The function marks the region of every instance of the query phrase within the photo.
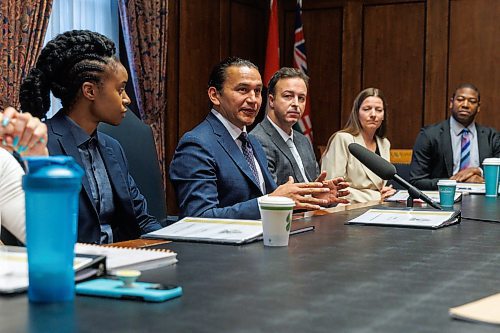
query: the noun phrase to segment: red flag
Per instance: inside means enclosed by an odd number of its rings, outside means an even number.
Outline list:
[[[301,70],[303,73],[307,74],[308,70],[307,67],[305,41],[302,22],[301,16],[302,14],[301,6],[302,0],[297,0],[296,12],[295,29],[294,55],[293,59],[294,67]],[[306,107],[302,117],[299,121],[298,124],[300,130],[312,143],[313,137],[312,125],[310,115],[311,115],[310,108],[310,101],[308,100],[306,104]]]
[[[278,8],[277,0],[270,0],[270,7],[269,24],[267,40],[266,57],[265,67],[263,81],[264,79],[264,85],[266,86],[274,73],[280,69],[279,60],[279,49]]]

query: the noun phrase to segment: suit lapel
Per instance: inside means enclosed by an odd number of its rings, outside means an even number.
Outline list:
[[[260,166],[265,185],[266,190],[263,194],[274,191],[276,185],[269,171],[267,163],[267,158],[259,142],[253,135],[249,135],[249,140],[251,144],[254,151],[255,156]],[[260,185],[259,188],[260,190]]]
[[[65,155],[73,157],[78,164],[84,169],[84,167],[80,153],[78,149],[76,141],[74,137],[66,123],[66,119],[64,119],[64,115],[61,113],[57,113],[51,120],[51,126],[50,126],[53,131],[61,149],[61,153]],[[93,202],[89,183],[88,179],[85,175],[82,179],[82,186],[85,192],[95,209],[94,202]]]
[[[297,182],[305,182],[301,173],[295,173],[295,170],[300,170],[300,169],[290,149],[286,143],[283,138],[270,122],[266,115],[264,120],[262,121],[262,125],[266,131],[267,134],[269,135],[276,146],[283,154],[287,158],[291,164],[294,172],[294,180]]]
[[[485,158],[489,157],[489,145],[486,139],[488,135],[485,135],[485,131],[484,128],[476,123],[477,141],[478,145],[479,165],[480,166],[482,166],[482,162]]]
[[[314,181],[317,177],[316,172],[316,161],[315,156],[311,156],[315,159],[314,160],[310,160],[309,148],[310,146],[309,140],[305,137],[294,134],[294,142],[298,152],[302,160],[302,161],[306,175],[310,181]]]
[[[441,140],[443,147],[443,156],[445,165],[447,172],[448,175],[453,175],[453,150],[451,142],[451,137],[450,130],[449,119],[445,121],[444,122],[441,134]]]
[[[378,187],[380,186],[378,186],[380,183],[380,178],[362,163],[360,163],[368,178]],[[366,146],[361,134],[354,136],[354,141],[359,144],[366,148]],[[378,145],[378,140],[377,143]]]
[[[240,149],[235,142],[231,136],[228,131],[220,121],[210,112],[208,116],[207,115],[207,120],[211,125],[214,131],[214,134],[218,137],[218,141],[223,150],[225,151],[238,167],[247,177],[260,191],[260,186],[255,179],[249,165]],[[259,165],[261,165],[262,170],[262,165],[259,160]],[[251,140],[252,148],[254,145]],[[266,169],[267,167],[267,161],[266,163]]]
[[[99,147],[101,152],[101,156],[106,167],[107,172],[109,180],[112,186],[115,190],[114,194],[115,193],[119,198],[122,202],[127,202],[127,195],[128,189],[126,185],[128,183],[125,175],[122,171],[118,162],[115,156],[113,149],[107,145],[107,142],[101,133],[98,133],[98,139]]]

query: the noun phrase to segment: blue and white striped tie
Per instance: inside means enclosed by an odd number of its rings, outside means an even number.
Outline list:
[[[461,133],[462,133],[461,142],[461,149],[460,166],[460,170],[462,170],[468,168],[470,164],[470,154],[471,146],[470,133],[468,129],[464,128]]]

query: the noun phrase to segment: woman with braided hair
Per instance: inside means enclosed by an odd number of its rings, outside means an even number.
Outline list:
[[[125,116],[126,108],[130,103],[130,99],[125,90],[128,77],[127,71],[115,56],[115,47],[113,42],[101,34],[85,30],[74,30],[58,35],[45,46],[40,55],[35,66],[28,74],[21,87],[20,96],[22,110],[44,119],[50,107],[50,92],[62,101],[62,109],[53,117],[45,121],[48,128],[48,149],[50,155],[70,155],[85,169],[79,201],[78,241],[90,243],[109,243],[137,238],[142,234],[156,230],[162,227],[155,218],[148,214],[146,201],[140,192],[129,172],[123,149],[116,140],[96,129],[100,122],[118,126]]]

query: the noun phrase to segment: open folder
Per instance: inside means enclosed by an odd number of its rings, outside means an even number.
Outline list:
[[[263,231],[262,222],[257,220],[227,219],[187,217],[171,225],[156,231],[143,235],[142,238],[151,238],[188,241],[203,242],[227,244],[244,244],[256,241],[261,240]],[[290,235],[307,231],[314,230],[314,226],[305,224],[304,222],[298,222],[293,220]]]
[[[347,224],[358,224],[367,225],[390,226],[420,228],[435,229],[451,225],[460,222],[460,210],[450,211],[444,211],[425,209],[408,208],[398,209],[385,209],[370,209],[363,214],[347,222]]]

